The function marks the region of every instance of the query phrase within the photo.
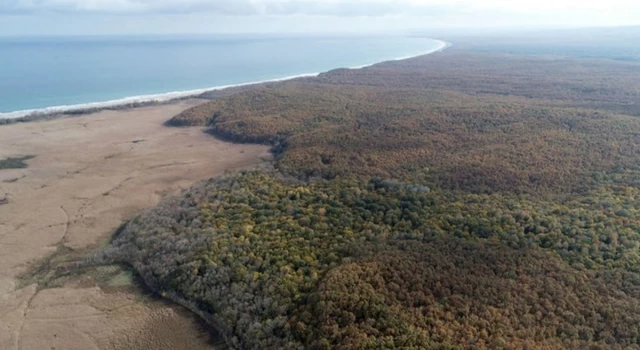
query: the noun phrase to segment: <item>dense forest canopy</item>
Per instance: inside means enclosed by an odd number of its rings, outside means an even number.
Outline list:
[[[634,115],[640,113],[640,65],[610,61],[552,59],[466,53],[453,51],[400,62],[386,63],[362,70],[338,70],[314,79],[294,81],[218,99],[187,111],[172,120],[172,125],[211,125],[213,133],[233,141],[271,143],[279,154],[276,166],[285,173],[309,177],[332,177],[349,174],[405,179],[424,175],[432,185],[478,192],[506,191],[513,192],[571,192],[585,189],[605,177],[610,181],[639,183],[640,119]]]
[[[320,76],[239,91],[185,111],[167,123],[174,126],[208,126],[211,134],[234,141],[271,144],[276,157],[272,168],[245,172],[206,181],[134,218],[96,258],[130,264],[156,292],[189,307],[221,332],[232,349],[309,349],[604,348],[640,348],[640,85],[640,64],[614,61],[502,55],[451,50],[438,54],[356,70],[337,70]]]

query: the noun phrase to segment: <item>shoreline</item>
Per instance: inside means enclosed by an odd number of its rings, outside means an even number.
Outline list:
[[[28,122],[50,117],[91,113],[107,109],[118,109],[139,107],[173,102],[188,98],[196,98],[201,95],[212,92],[263,84],[280,82],[304,78],[311,78],[319,76],[322,72],[312,72],[271,79],[249,82],[216,86],[208,88],[169,92],[165,93],[132,96],[118,99],[80,104],[55,106],[0,113],[0,125],[5,124],[10,124],[16,122]],[[401,57],[359,66],[348,67],[345,69],[361,69],[385,62],[399,61],[441,52],[452,46],[452,44],[443,40],[431,39],[439,44],[437,48],[431,50],[420,54]]]

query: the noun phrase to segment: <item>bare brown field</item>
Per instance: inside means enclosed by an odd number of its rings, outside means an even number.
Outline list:
[[[257,165],[269,157],[268,146],[231,144],[214,139],[199,128],[180,129],[163,127],[164,122],[181,111],[203,101],[189,100],[173,104],[118,111],[105,111],[90,115],[0,127],[0,159],[32,155],[27,168],[0,170],[0,296],[0,349],[14,350],[23,349],[203,349],[215,346],[215,340],[199,324],[195,317],[180,308],[133,293],[134,287],[106,291],[84,279],[83,283],[71,282],[51,288],[43,288],[35,283],[22,287],[18,277],[60,249],[73,252],[83,251],[103,244],[120,224],[144,208],[156,204],[163,196],[186,188],[196,181],[217,175],[229,170]]]

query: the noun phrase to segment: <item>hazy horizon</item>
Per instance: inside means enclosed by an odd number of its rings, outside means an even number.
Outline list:
[[[529,27],[525,28],[515,27],[480,28],[463,28],[449,29],[427,28],[411,28],[403,30],[385,30],[362,32],[337,31],[331,32],[314,31],[302,32],[289,31],[255,32],[179,32],[117,33],[39,33],[0,33],[0,38],[8,39],[17,38],[95,38],[117,37],[148,38],[158,37],[169,38],[190,38],[224,36],[253,37],[334,37],[344,36],[349,37],[392,36],[406,35],[411,36],[415,35],[429,37],[436,39],[440,36],[462,36],[466,37],[481,36],[513,36],[545,34],[560,32],[599,30],[597,31],[636,29],[640,30],[640,25],[623,25],[619,26],[587,26],[565,27]]]
[[[458,31],[506,32],[574,28],[631,26],[640,25],[640,3],[624,0],[582,2],[575,0],[546,0],[517,2],[502,0],[475,1],[471,0],[287,0],[155,0],[5,0],[0,3],[0,36],[83,35],[245,34],[260,33],[330,34],[347,34],[420,31]]]

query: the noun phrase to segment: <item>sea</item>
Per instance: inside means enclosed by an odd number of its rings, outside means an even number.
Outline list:
[[[380,62],[427,54],[442,49],[446,44],[441,41],[419,37],[401,36],[348,36],[208,35],[193,36],[78,37],[0,37],[0,118],[15,118],[36,113],[46,113],[100,107],[106,107],[135,102],[161,101],[198,94],[206,91],[245,84],[312,75],[338,68],[357,68]]]

